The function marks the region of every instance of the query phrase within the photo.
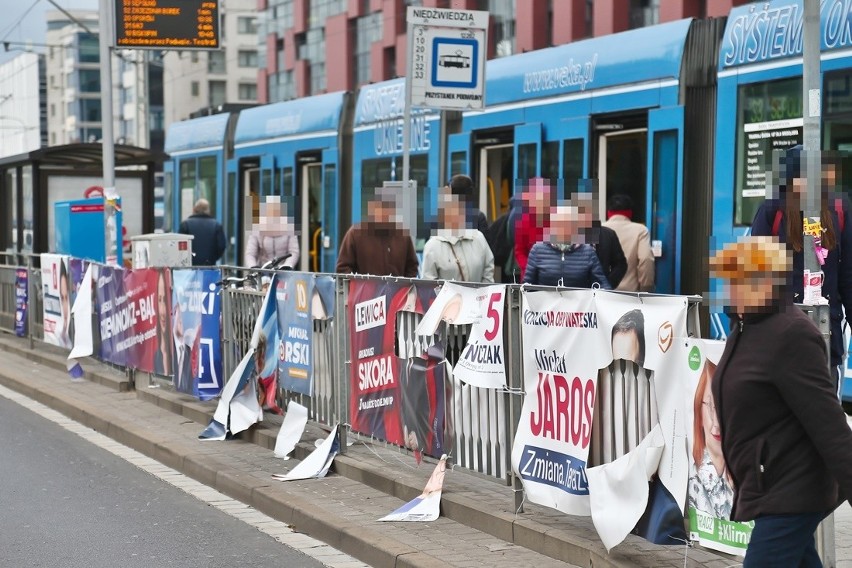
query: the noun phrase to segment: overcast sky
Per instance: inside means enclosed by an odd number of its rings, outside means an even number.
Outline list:
[[[58,9],[47,0],[0,0],[0,56],[0,65],[19,54],[24,47],[21,43],[30,41],[34,44],[45,44],[46,26],[46,12]],[[81,9],[96,10],[99,4],[98,0],[52,0],[66,10],[77,10]],[[9,53],[5,51],[2,46],[3,41],[12,42]],[[34,45],[33,50],[39,52],[44,52],[44,47]]]

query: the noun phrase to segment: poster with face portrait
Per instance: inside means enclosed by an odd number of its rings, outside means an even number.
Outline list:
[[[685,407],[687,419],[689,473],[687,510],[689,521],[690,538],[705,547],[740,556],[744,556],[751,534],[753,523],[731,522],[730,517],[733,500],[733,485],[727,470],[721,448],[721,433],[716,413],[715,403],[710,386],[718,363],[724,350],[725,342],[694,339],[689,339],[685,353],[680,362],[681,374],[685,379]]]
[[[388,281],[372,280],[354,280],[350,282],[349,305],[352,368],[350,392],[350,419],[353,430],[413,450],[418,460],[421,452],[438,458],[445,452],[445,386],[444,344],[440,337],[427,341],[402,341],[397,346],[397,325],[415,325],[414,313],[424,313],[435,299],[434,286],[430,284],[417,286]],[[401,316],[399,312],[412,312]],[[400,336],[409,337],[404,331]]]
[[[441,321],[458,325],[471,324],[471,330],[464,348],[453,370],[454,377],[474,387],[487,388],[502,388],[506,386],[505,357],[503,341],[503,325],[506,287],[501,285],[473,288],[447,282],[443,285],[440,292],[423,318],[416,331],[418,335],[434,335]]]
[[[155,372],[168,376],[172,374],[176,389],[206,401],[218,396],[222,388],[222,363],[220,337],[221,323],[221,297],[216,291],[216,283],[222,278],[219,270],[172,270],[171,299],[166,293],[162,296],[158,287],[158,331],[157,335],[166,338],[165,344],[158,341],[158,350],[155,356]],[[174,345],[173,353],[168,352],[170,342]],[[162,309],[168,317],[159,317]]]
[[[44,341],[70,350],[73,346],[73,329],[71,312],[72,296],[74,289],[68,263],[69,258],[65,256],[52,254],[41,254],[43,301],[43,317]]]
[[[117,313],[120,326],[127,325],[122,339],[116,346],[118,350],[126,352],[127,366],[147,372],[154,372],[159,353],[166,352],[170,349],[169,338],[160,333],[162,326],[157,323],[169,317],[171,287],[168,269],[139,269],[124,272],[124,287],[125,297],[115,299],[124,306]]]
[[[312,396],[313,390],[312,348],[313,338],[313,322],[311,308],[314,291],[314,276],[307,273],[284,272],[278,275],[276,291],[279,342],[278,349],[279,358],[278,369],[282,388],[286,390]]]

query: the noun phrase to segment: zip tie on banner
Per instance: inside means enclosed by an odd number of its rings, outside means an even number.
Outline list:
[[[513,493],[521,492],[523,493],[522,500],[518,507],[514,512],[514,519],[516,520],[521,513],[521,509],[522,510],[526,501],[526,492],[522,489],[512,489]]]

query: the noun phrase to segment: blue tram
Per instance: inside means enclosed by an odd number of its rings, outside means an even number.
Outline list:
[[[735,8],[729,15],[718,58],[717,127],[714,172],[714,201],[712,235],[719,246],[748,233],[755,212],[765,198],[773,151],[801,143],[803,139],[803,88],[802,84],[803,4],[801,0],[777,0]],[[822,149],[844,152],[852,151],[852,14],[848,0],[824,0],[821,4],[821,83]],[[839,186],[848,193],[852,187],[852,161],[846,158],[839,173]],[[726,336],[728,321],[718,312],[711,317],[713,334],[718,337]],[[852,401],[852,368],[846,368],[844,398]]]
[[[480,184],[480,207],[493,220],[506,210],[516,181],[538,176],[559,182],[560,193],[576,193],[580,178],[597,178],[602,219],[607,196],[613,193],[628,193],[635,203],[634,219],[648,225],[653,239],[659,242],[660,255],[657,261],[657,292],[671,293],[701,291],[699,260],[706,257],[706,239],[696,238],[696,230],[709,235],[709,217],[695,209],[710,196],[710,156],[707,150],[712,144],[712,130],[715,51],[723,27],[720,21],[683,20],[490,61],[486,69],[486,109],[481,112],[464,112],[459,131],[447,137],[451,173],[470,173]]]

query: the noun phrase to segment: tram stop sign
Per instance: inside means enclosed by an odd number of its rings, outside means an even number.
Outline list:
[[[449,110],[480,110],[484,108],[485,96],[484,84],[489,12],[416,7],[408,7],[407,13],[408,33],[408,77],[410,81],[410,106]]]

